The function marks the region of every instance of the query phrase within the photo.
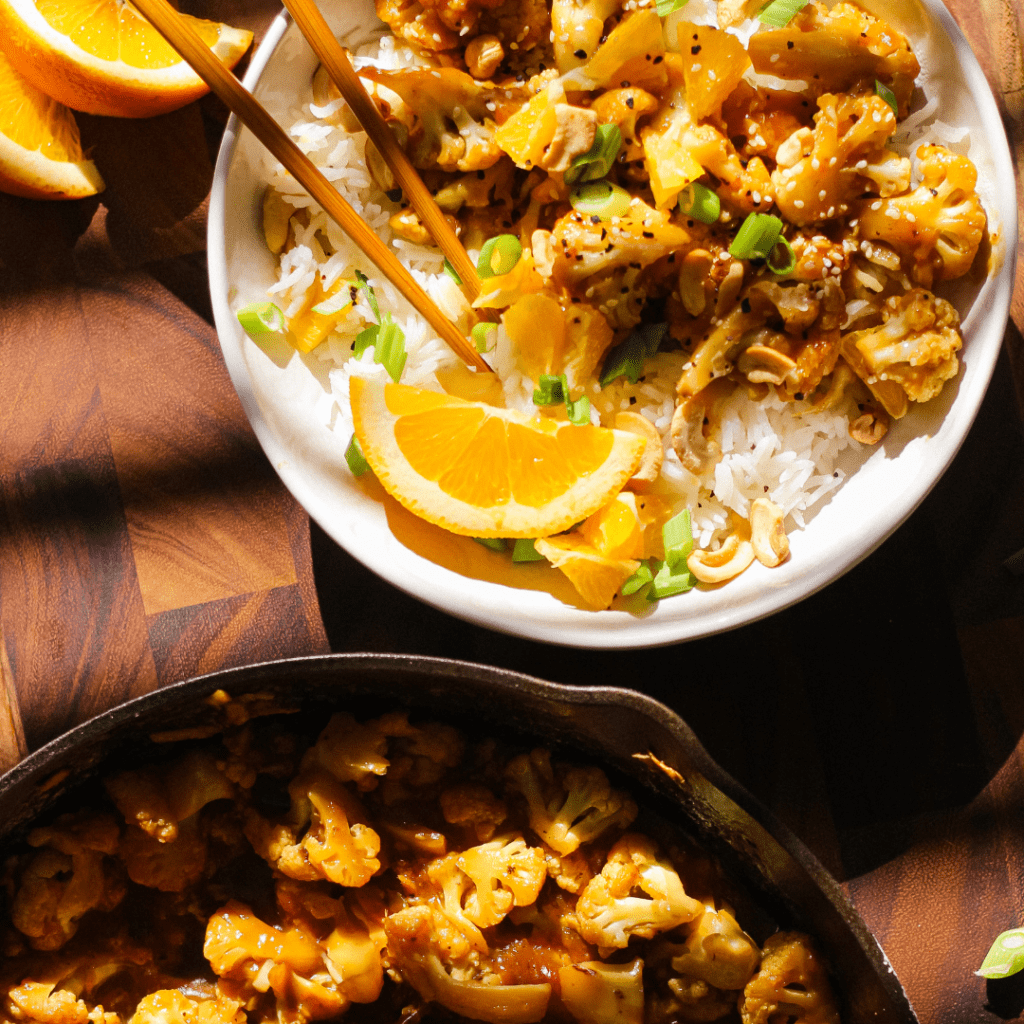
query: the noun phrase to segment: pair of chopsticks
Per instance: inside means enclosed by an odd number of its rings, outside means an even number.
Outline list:
[[[467,338],[436,306],[408,271],[251,94],[220,61],[198,35],[165,0],[136,0],[135,6],[228,107],[276,157],[464,361],[482,371],[490,369]],[[423,222],[462,281],[470,302],[480,293],[478,274],[461,243],[361,84],[345,53],[312,0],[286,0],[286,5],[303,34],[389,166]]]

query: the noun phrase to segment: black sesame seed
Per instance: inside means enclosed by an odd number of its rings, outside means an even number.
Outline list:
[[[574,51],[574,56],[579,59],[585,59],[587,56],[587,52],[582,48]]]
[[[696,55],[700,53],[702,48],[699,44],[691,47],[691,54]]]
[[[403,197],[403,193],[401,188],[390,189],[385,193],[388,199],[392,202],[397,203],[401,201]]]
[[[634,109],[634,98],[631,96],[626,98],[625,102],[627,107],[630,109]]]

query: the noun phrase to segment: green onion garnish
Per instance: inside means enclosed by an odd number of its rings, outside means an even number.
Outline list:
[[[582,214],[608,219],[618,216],[623,216],[629,209],[632,199],[630,193],[616,185],[603,180],[581,184],[570,192],[570,201],[573,208]]]
[[[487,240],[482,247],[478,260],[477,269],[479,277],[483,279],[506,274],[510,272],[518,262],[522,254],[522,246],[519,240],[515,235],[503,234]]]
[[[654,578],[647,596],[648,601],[654,601],[688,591],[694,587],[696,581],[694,576],[686,570],[675,573],[667,562],[654,560]]]
[[[796,256],[791,244],[784,236],[780,235],[775,246],[773,248],[767,259],[767,266],[775,275],[785,275],[790,273],[795,269],[796,263]],[[775,253],[779,248],[783,249],[786,256],[785,262],[780,265],[774,264],[772,260]]]
[[[512,554],[512,562],[517,563],[539,561],[543,561],[545,556],[536,551],[534,539],[522,538],[516,540],[514,546]]]
[[[350,470],[354,476],[358,477],[362,475],[370,469],[361,449],[358,439],[354,433],[345,452],[345,458]]]
[[[490,322],[482,322],[477,324],[472,328],[471,337],[475,345],[476,349],[479,353],[484,353],[488,351],[492,343],[497,331],[497,325]]]
[[[443,265],[443,270],[458,286],[462,286],[462,280],[446,256]]]
[[[568,420],[575,425],[588,425],[590,421],[590,402],[588,396],[582,395],[575,401],[571,400],[566,374],[557,375],[541,374],[538,383],[538,387],[533,394],[534,404],[543,406],[556,405],[565,402]]]
[[[717,194],[702,184],[695,182],[690,182],[680,193],[678,203],[679,209],[682,214],[706,224],[717,223],[721,212],[721,203]]]
[[[1015,974],[1024,969],[1024,928],[1018,928],[1004,932],[997,937],[976,974],[981,977],[992,979],[1005,977]]]
[[[282,310],[272,302],[252,303],[239,310],[236,315],[243,329],[251,335],[282,331],[285,326],[285,319]]]
[[[798,12],[806,6],[809,0],[773,0],[761,9],[757,16],[762,23],[772,27],[781,28],[786,26]]]
[[[685,509],[665,523],[662,530],[666,564],[672,573],[680,573],[686,570],[686,560],[693,548],[693,540],[690,515],[689,511]]]
[[[643,371],[643,362],[656,353],[668,329],[667,323],[639,324],[624,341],[610,350],[605,359],[600,380],[600,388],[605,388],[620,376],[625,376],[634,384],[638,383],[639,378]]]
[[[354,356],[359,359],[369,346],[375,346],[379,332],[379,325],[375,324],[367,327],[356,336],[353,345]]]
[[[369,286],[367,276],[357,269],[355,273],[360,288],[366,293],[370,307],[378,324],[381,322],[381,316],[375,293],[373,288]]]
[[[572,401],[567,397],[566,402],[566,408],[569,421],[575,425],[583,426],[590,424],[590,403],[589,398],[585,395],[581,395],[579,399]]]
[[[689,0],[656,0],[656,9],[659,16],[663,18],[683,8]]]
[[[772,215],[760,213],[752,213],[747,216],[729,248],[730,255],[742,259],[767,259],[778,241],[783,227],[781,219]]]
[[[897,101],[894,92],[876,78],[875,83],[875,93],[881,98],[890,106],[897,117],[899,113]]]
[[[597,126],[594,143],[588,152],[576,157],[564,175],[564,182],[570,185],[604,178],[608,174],[621,147],[622,141],[621,131],[616,124],[602,124]]]
[[[566,375],[557,375],[541,374],[538,381],[538,387],[533,394],[533,403],[540,406],[547,406],[560,404],[564,401],[567,390],[567,380]]]
[[[641,561],[637,570],[625,582],[622,586],[620,592],[624,596],[628,596],[634,594],[644,586],[652,582],[654,578],[652,571],[649,565],[646,561]]]
[[[390,313],[386,313],[380,325],[375,346],[374,361],[384,366],[394,382],[398,383],[407,358],[405,350],[405,338],[404,333],[394,321]]]
[[[507,544],[505,540],[500,538],[480,538],[474,537],[473,539],[479,544],[495,552],[504,552],[507,548]]]

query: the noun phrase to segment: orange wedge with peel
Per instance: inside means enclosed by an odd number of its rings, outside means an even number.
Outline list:
[[[353,377],[349,385],[355,431],[365,458],[388,493],[417,516],[454,533],[481,538],[532,538],[553,535],[590,516],[613,498],[638,467],[646,441],[627,432],[536,417],[440,393],[387,382]]]
[[[26,81],[0,51],[0,191],[28,198],[64,199],[83,198],[103,190],[105,184],[92,161],[85,159],[80,143],[78,128],[71,112]]]
[[[0,0],[0,41],[11,63],[30,83],[69,108],[93,114],[128,117],[147,117],[172,111],[209,92],[208,87],[150,23],[123,0]],[[227,67],[233,67],[246,51],[253,37],[251,32],[181,14]]]
[[[535,548],[554,566],[560,569],[569,579],[585,603],[594,611],[608,608],[624,583],[639,568],[639,561],[628,559],[612,559],[602,554],[588,544],[576,530],[567,535],[551,537],[535,541]]]

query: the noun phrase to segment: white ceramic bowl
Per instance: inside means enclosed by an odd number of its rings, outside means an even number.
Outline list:
[[[508,587],[469,576],[420,556],[394,537],[381,504],[366,495],[348,471],[343,454],[349,438],[332,433],[323,414],[326,385],[312,361],[290,351],[261,348],[244,333],[232,311],[241,304],[265,299],[265,288],[274,282],[276,260],[266,248],[261,229],[260,202],[267,178],[260,143],[232,117],[228,124],[216,169],[209,219],[208,258],[215,321],[227,367],[257,437],[286,486],[324,530],[356,559],[401,589],[442,610],[480,625],[551,643],[596,648],[647,647],[700,637],[740,626],[791,605],[827,585],[873,551],[910,515],[950,464],[975,418],[994,368],[1008,314],[1016,250],[1016,212],[1013,167],[1000,117],[983,74],[963,35],[940,0],[871,0],[863,5],[895,20],[910,38],[928,74],[928,91],[939,91],[944,121],[969,127],[983,142],[980,156],[973,151],[995,235],[992,273],[982,285],[951,296],[962,312],[964,341],[961,374],[932,402],[911,411],[791,539],[792,555],[783,566],[769,570],[757,563],[726,586],[662,601],[641,618],[624,611],[587,612],[564,604],[546,592]],[[251,63],[244,83],[273,108],[274,98],[306,89],[318,62],[286,15],[277,17]],[[376,21],[370,0],[322,0],[321,8],[339,37],[361,39]]]

